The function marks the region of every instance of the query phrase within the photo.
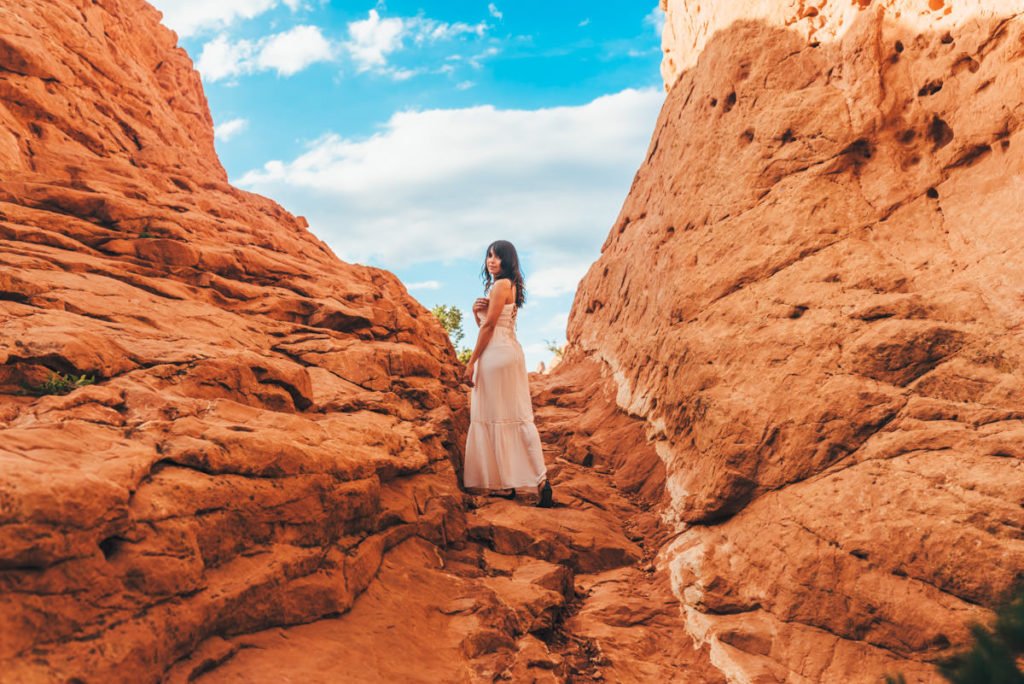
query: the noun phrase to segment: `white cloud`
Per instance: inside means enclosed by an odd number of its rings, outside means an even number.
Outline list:
[[[427,281],[419,282],[407,284],[407,289],[411,291],[416,290],[439,290],[442,284],[436,280],[429,280]]]
[[[490,26],[485,22],[471,24],[460,22],[451,23],[438,21],[424,16],[382,18],[377,9],[371,9],[366,19],[350,22],[348,26],[349,39],[344,45],[352,57],[359,72],[371,71],[387,75],[399,80],[421,73],[424,69],[397,69],[389,65],[390,55],[404,49],[406,40],[419,47],[450,41],[467,36],[483,38]]]
[[[629,90],[579,106],[526,110],[503,110],[488,106],[460,109],[398,112],[375,135],[362,139],[348,139],[330,132],[311,144],[305,153],[290,161],[275,160],[245,174],[236,183],[271,197],[309,219],[314,231],[345,260],[370,263],[393,269],[419,262],[477,259],[492,239],[511,239],[527,258],[530,295],[548,297],[573,291],[614,220],[645,151],[664,95],[658,89]],[[594,245],[592,254],[580,249],[580,244]]]
[[[215,139],[226,142],[245,129],[248,124],[248,120],[243,118],[236,118],[216,125],[214,128]]]
[[[503,19],[503,13],[498,9],[494,3],[488,3],[488,9],[489,13],[495,18],[499,20],[499,21]]]
[[[213,40],[206,43],[203,47],[196,65],[205,80],[212,82],[247,72],[250,68],[256,48],[252,41],[242,40],[233,43],[226,35],[222,34]]]
[[[350,39],[346,46],[355,61],[359,71],[366,71],[375,67],[383,67],[387,62],[387,55],[402,47],[401,39],[404,29],[404,24],[401,18],[381,19],[376,9],[371,9],[367,19],[348,23],[348,31]]]
[[[180,37],[187,37],[205,30],[222,30],[237,21],[251,19],[277,6],[279,0],[217,0],[213,3],[209,0],[152,0],[153,4],[163,13],[163,23],[178,33]],[[299,0],[285,0],[285,4],[293,11],[297,10],[300,4]]]
[[[578,23],[578,27],[585,27],[589,25],[591,21],[590,18],[585,18]]]
[[[665,12],[661,10],[660,6],[655,6],[653,10],[644,18],[644,23],[652,27],[659,40],[662,35],[665,23]]]
[[[466,80],[468,81],[463,81],[456,84],[456,89],[461,90],[467,90],[475,86],[475,82]]]
[[[197,62],[197,68],[207,82],[211,82],[235,76],[266,70],[275,70],[279,75],[290,76],[316,62],[332,60],[335,51],[318,27],[304,25],[254,41],[242,39],[233,43],[224,33],[204,45]]]
[[[570,311],[565,311],[554,315],[543,325],[541,329],[546,332],[558,332],[564,337],[566,330]]]
[[[528,275],[528,293],[533,296],[541,298],[555,297],[575,292],[580,281],[585,274],[590,262],[584,263],[577,262],[566,265],[559,265],[549,266]]]
[[[330,61],[333,57],[334,49],[317,26],[304,25],[295,27],[285,32],[268,37],[261,47],[257,62],[259,68],[268,70],[272,69],[285,76],[294,74],[319,61]]]
[[[462,22],[448,23],[422,17],[415,17],[405,21],[405,25],[414,42],[419,45],[428,42],[432,43],[454,39],[464,35],[474,35],[481,39],[489,28],[489,25],[482,21],[476,24],[469,24]]]
[[[500,53],[500,49],[495,46],[491,46],[477,54],[468,58],[467,61],[473,68],[478,69],[482,67],[482,60],[495,56]]]

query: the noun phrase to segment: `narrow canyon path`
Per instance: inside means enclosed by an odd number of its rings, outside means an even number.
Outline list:
[[[654,556],[668,534],[657,513],[663,476],[657,457],[645,446],[638,424],[611,407],[609,387],[596,376],[596,366],[585,365],[532,380],[534,400],[557,506],[539,510],[526,495],[514,501],[464,495],[465,534],[443,546],[414,535],[389,550],[374,578],[349,612],[306,624],[273,628],[250,634],[210,640],[169,672],[169,682],[379,682],[383,681],[464,682],[503,681],[530,682],[716,682],[724,680],[688,638],[665,572],[657,568]]]

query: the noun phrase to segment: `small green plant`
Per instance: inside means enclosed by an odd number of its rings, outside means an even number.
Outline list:
[[[24,384],[23,386],[28,394],[37,396],[50,395],[62,395],[67,394],[77,389],[94,383],[96,378],[83,374],[77,377],[72,374],[66,375],[59,373],[51,373],[48,379],[39,385]]]
[[[557,358],[561,358],[564,352],[564,345],[560,346],[558,344],[555,340],[545,340],[545,348],[550,352]]]
[[[453,305],[442,305],[432,307],[431,312],[439,321],[448,333],[456,352],[458,360],[464,364],[468,363],[472,350],[464,347],[460,349],[459,345],[464,338],[463,321],[463,313],[459,308]]]
[[[152,233],[150,233],[147,229],[143,229],[143,231],[139,234],[138,238],[152,238],[156,236]]]

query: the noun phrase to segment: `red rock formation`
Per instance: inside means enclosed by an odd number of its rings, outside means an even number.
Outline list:
[[[559,508],[550,510],[462,495],[453,476],[468,419],[453,350],[441,328],[387,272],[342,263],[294,217],[269,200],[231,188],[213,150],[211,124],[198,76],[155,12],[140,0],[29,2],[0,11],[0,555],[0,682],[217,681],[242,679],[494,681],[723,681],[687,637],[666,573],[655,573],[651,556],[667,537],[652,508],[663,496],[664,468],[642,434],[642,425],[613,407],[607,382],[602,401],[591,402],[597,366],[585,363],[537,383],[538,413]],[[67,394],[32,394],[56,372],[95,380]],[[611,444],[631,448],[624,459]]]
[[[1020,216],[1024,214],[1024,50],[1024,22],[1020,15],[985,13],[927,30],[876,3],[862,2],[833,40],[808,41],[808,34],[757,20],[712,26],[695,62],[670,89],[647,157],[599,257],[579,287],[569,325],[570,350],[560,373],[587,357],[601,362],[618,387],[617,404],[642,419],[665,464],[670,516],[681,533],[662,553],[693,638],[711,646],[712,660],[731,681],[876,681],[884,672],[902,670],[911,681],[933,681],[931,662],[965,643],[969,621],[985,619],[1024,569],[1022,441],[1024,434],[1024,276]]]
[[[0,681],[153,681],[205,640],[344,612],[372,580],[386,550],[413,536],[437,542],[464,534],[461,498],[448,458],[462,441],[467,417],[452,350],[445,333],[389,272],[342,263],[295,218],[270,200],[231,188],[214,152],[211,120],[197,74],[156,11],[140,0],[7,2],[0,15],[0,531]],[[24,394],[24,388],[45,382],[53,371],[93,377],[95,383],[63,396]]]

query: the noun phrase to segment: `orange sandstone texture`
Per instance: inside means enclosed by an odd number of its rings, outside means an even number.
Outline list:
[[[970,621],[985,620],[1020,578],[1024,560],[1024,261],[1021,218],[1024,214],[1024,18],[1007,2],[995,10],[943,15],[929,28],[891,3],[821,4],[821,14],[842,10],[843,30],[810,42],[806,33],[765,19],[712,23],[705,16],[733,3],[669,2],[668,26],[703,21],[693,63],[673,80],[648,153],[600,257],[579,286],[569,324],[569,351],[560,374],[585,357],[600,362],[617,387],[617,405],[643,419],[664,465],[670,517],[680,533],[659,555],[683,609],[689,634],[710,647],[712,661],[731,681],[874,682],[885,672],[903,671],[910,681],[936,681],[930,662],[966,644]]]
[[[914,31],[948,31],[969,22],[1010,16],[1024,12],[1024,0],[890,0],[768,0],[731,0],[727,2],[702,0],[660,0],[660,7],[665,13],[665,25],[662,35],[663,60],[661,69],[666,89],[670,88],[683,72],[693,67],[707,44],[719,30],[728,29],[735,21],[756,20],[774,27],[787,28],[809,43],[838,40],[866,14],[873,15],[881,12]]]
[[[456,361],[444,331],[389,272],[342,263],[295,218],[272,201],[231,187],[215,154],[211,121],[198,75],[155,10],[139,0],[29,0],[0,7],[0,635],[0,681],[154,681],[206,639],[310,620],[347,610],[374,578],[386,550],[413,536],[435,544],[465,535],[463,507],[449,459],[463,441],[467,418],[465,394],[457,385]],[[96,383],[64,396],[28,396],[21,389],[45,381],[52,371],[94,376]]]

